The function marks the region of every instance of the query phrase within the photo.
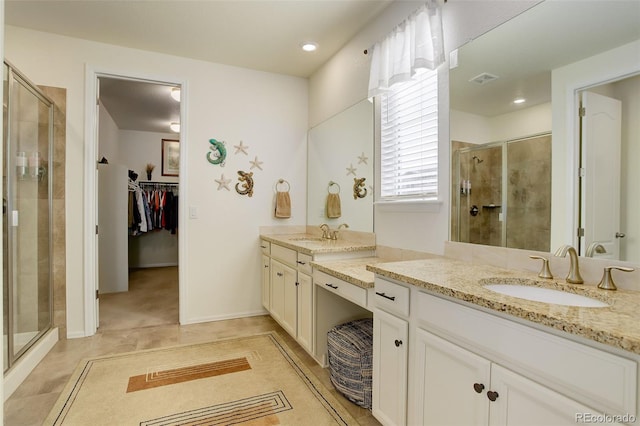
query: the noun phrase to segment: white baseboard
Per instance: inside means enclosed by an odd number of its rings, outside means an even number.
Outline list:
[[[181,322],[181,325],[195,324],[200,323],[218,321],[234,319],[249,317],[267,315],[268,311],[262,310],[260,311],[253,311],[249,312],[226,315],[206,317],[194,318],[188,319]]]
[[[129,268],[138,268],[142,269],[147,268],[166,267],[179,266],[177,262],[169,262],[165,263],[159,263],[149,264],[133,265],[129,265]]]
[[[35,343],[18,361],[5,375],[3,383],[4,398],[5,402],[53,347],[58,340],[58,328],[53,328]]]

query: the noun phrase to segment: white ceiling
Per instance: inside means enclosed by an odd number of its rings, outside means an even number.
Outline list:
[[[640,0],[592,1],[561,1],[547,0],[460,48],[458,52],[459,66],[450,72],[450,104],[452,109],[490,117],[507,113],[519,108],[551,102],[551,70],[640,39]],[[487,73],[499,76],[497,80],[480,85],[468,81],[482,73]],[[517,108],[512,102],[517,97],[524,97],[528,101]]]
[[[138,1],[92,0],[5,0],[5,24],[117,45],[264,71],[302,77],[308,77],[328,60],[363,27],[394,0],[180,0],[162,1],[142,0]],[[121,129],[163,131],[153,122],[175,120],[159,114],[175,114],[176,106],[170,98],[159,97],[163,90],[146,83],[134,83],[121,80],[105,84],[101,89],[103,102]],[[309,53],[301,50],[300,45],[307,41],[315,41],[319,46],[316,52]],[[151,112],[150,104],[157,108],[151,116],[142,117],[145,112]],[[134,107],[139,103],[142,109]],[[140,119],[134,120],[132,114]]]

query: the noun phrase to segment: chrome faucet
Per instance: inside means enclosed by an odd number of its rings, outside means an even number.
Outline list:
[[[320,225],[320,229],[322,230],[322,238],[329,239],[330,237],[330,230],[329,226],[325,223],[324,223]]]
[[[569,272],[566,278],[566,283],[579,284],[585,283],[580,274],[579,269],[579,262],[577,253],[574,247],[567,245],[563,245],[555,251],[554,255],[560,257],[566,257],[567,253],[569,253],[570,259],[570,267]]]
[[[607,253],[605,247],[601,244],[597,242],[592,242],[588,247],[585,254],[586,257],[593,257],[595,253],[602,254]]]

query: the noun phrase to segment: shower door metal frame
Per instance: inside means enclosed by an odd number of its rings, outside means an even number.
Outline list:
[[[52,251],[52,194],[53,184],[52,180],[53,154],[53,145],[54,103],[36,87],[37,86],[16,69],[9,61],[3,60],[7,70],[7,102],[6,129],[4,145],[4,151],[6,171],[6,206],[5,219],[7,223],[7,249],[3,255],[7,257],[7,270],[5,276],[9,277],[9,282],[4,283],[7,290],[7,312],[6,312],[8,328],[6,331],[7,339],[8,362],[4,370],[5,374],[9,371],[18,359],[23,355],[45,334],[52,328],[53,320]],[[47,166],[46,171],[47,175],[48,231],[48,252],[49,256],[48,267],[48,307],[49,311],[48,324],[33,337],[14,355],[14,331],[13,322],[14,308],[13,304],[14,296],[15,271],[13,263],[14,257],[13,248],[14,230],[8,215],[13,209],[13,203],[14,189],[12,183],[16,179],[11,146],[12,141],[11,134],[12,129],[11,112],[13,93],[12,87],[16,81],[24,88],[49,107],[49,121]]]

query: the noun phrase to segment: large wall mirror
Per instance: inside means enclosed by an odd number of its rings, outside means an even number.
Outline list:
[[[326,223],[332,228],[336,228],[341,224],[347,224],[350,230],[366,232],[373,232],[373,129],[373,104],[367,100],[363,100],[311,129],[308,134],[307,225],[316,226]]]
[[[613,258],[640,264],[640,192],[636,190],[640,177],[640,130],[637,125],[640,107],[640,1],[560,1],[546,0],[458,49],[450,74],[451,142],[452,163],[451,240],[551,252],[559,244],[574,244],[584,255]],[[579,69],[584,64],[592,75],[596,67],[603,77],[598,83]],[[581,118],[579,112],[580,101],[593,104]],[[625,67],[616,62],[622,57]],[[614,155],[605,160],[604,153]],[[599,138],[604,144],[592,143]]]

